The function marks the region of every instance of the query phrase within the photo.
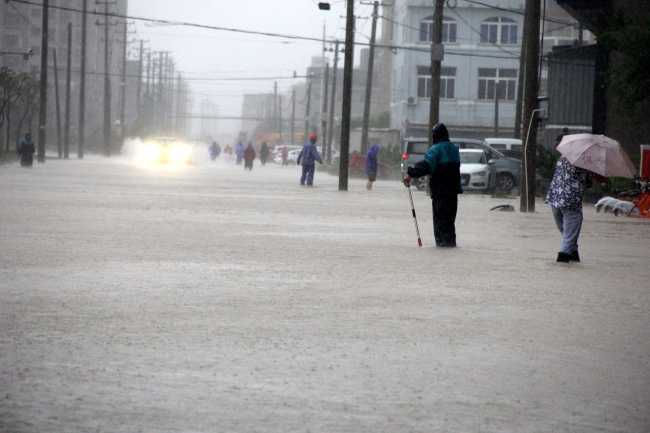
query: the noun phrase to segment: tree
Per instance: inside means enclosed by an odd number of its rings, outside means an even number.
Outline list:
[[[0,129],[5,125],[7,133],[5,137],[9,138],[12,127],[10,113],[19,113],[19,121],[16,129],[16,141],[20,135],[24,123],[34,112],[38,105],[38,82],[32,78],[29,74],[17,72],[5,67],[0,69]],[[10,140],[6,140],[5,147],[6,152],[10,150]]]
[[[613,57],[610,68],[609,79],[612,88],[616,93],[624,108],[633,113],[638,113],[639,107],[650,99],[650,43],[650,17],[628,17],[620,14],[615,17],[607,30],[598,36],[599,41],[612,53]]]

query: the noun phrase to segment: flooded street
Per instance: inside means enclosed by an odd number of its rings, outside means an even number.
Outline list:
[[[51,161],[28,171],[15,166],[0,168],[0,429],[4,432],[378,432],[646,432],[650,426],[650,224],[641,220],[598,214],[586,204],[580,264],[555,264],[560,239],[548,208],[539,201],[537,214],[489,212],[494,205],[518,201],[466,194],[460,197],[457,250],[433,249],[430,200],[422,193],[414,194],[425,247],[418,250],[405,187],[397,182],[379,181],[370,193],[362,179],[352,180],[350,193],[337,192],[338,179],[317,171],[314,189],[300,188],[297,167],[257,166],[250,174],[239,167],[217,164],[170,170],[138,167],[122,161],[91,157],[83,161]]]

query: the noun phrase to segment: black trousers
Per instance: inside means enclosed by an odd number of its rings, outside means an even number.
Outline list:
[[[436,246],[443,247],[456,247],[456,241],[455,220],[457,215],[458,201],[458,197],[455,193],[451,195],[432,196],[432,200],[433,216],[434,234]]]

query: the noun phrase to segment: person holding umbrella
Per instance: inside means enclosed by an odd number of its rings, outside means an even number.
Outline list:
[[[555,222],[562,236],[561,246],[557,258],[558,263],[580,262],[578,242],[583,222],[582,202],[584,192],[592,177],[600,181],[603,177],[614,176],[633,178],[635,173],[634,166],[618,142],[602,135],[582,134],[565,135],[556,149],[563,155],[558,160],[546,199],[547,204],[551,207]]]

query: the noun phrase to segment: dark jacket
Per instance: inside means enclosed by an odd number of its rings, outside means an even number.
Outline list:
[[[454,195],[462,193],[460,173],[460,155],[458,147],[449,141],[448,133],[444,125],[440,124],[434,128],[433,140],[433,144],[426,153],[424,159],[418,163],[413,167],[409,167],[407,172],[410,177],[417,178],[428,175],[430,176],[429,183],[432,198]]]
[[[245,150],[244,155],[244,159],[247,161],[252,161],[255,159],[256,155],[256,153],[252,145],[249,145]]]
[[[18,151],[21,158],[21,165],[32,165],[33,161],[33,156],[35,152],[35,146],[32,140],[24,137],[21,141]]]

